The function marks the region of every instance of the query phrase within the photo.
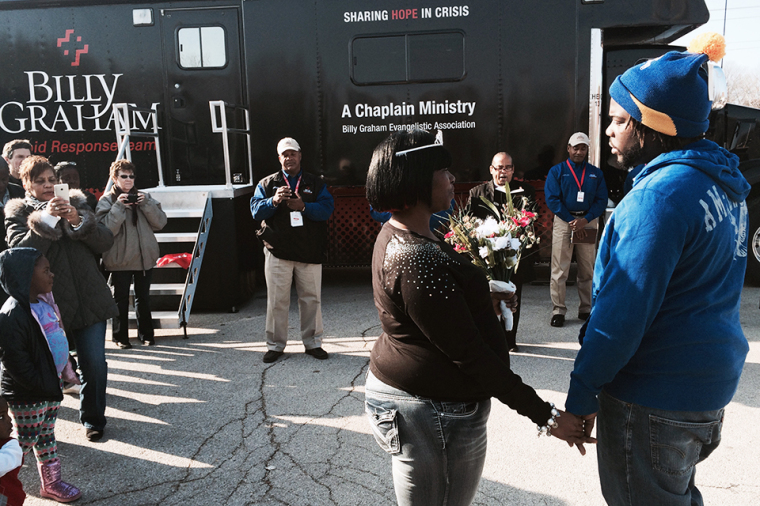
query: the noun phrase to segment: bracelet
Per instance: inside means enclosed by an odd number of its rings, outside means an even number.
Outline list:
[[[547,436],[551,436],[551,429],[555,429],[559,426],[556,420],[558,418],[561,416],[559,412],[553,403],[550,403],[551,409],[551,417],[547,421],[547,423],[543,426],[537,426],[538,433],[538,437],[544,434]]]

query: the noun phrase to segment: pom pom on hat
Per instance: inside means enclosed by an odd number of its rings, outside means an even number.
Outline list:
[[[705,54],[712,62],[717,62],[725,56],[726,52],[726,43],[724,37],[717,33],[713,32],[706,32],[695,37],[690,43],[687,50],[692,53]]]
[[[701,67],[709,59],[717,61],[725,55],[725,40],[719,34],[709,33],[696,38],[690,46],[690,52],[670,52],[656,59],[647,61],[632,68],[616,78],[610,88],[610,97],[623,107],[633,118],[656,131],[672,136],[689,138],[701,136],[709,127],[709,116],[712,104],[709,100],[707,74]]]

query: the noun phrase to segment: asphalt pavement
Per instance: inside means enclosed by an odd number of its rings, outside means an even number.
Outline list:
[[[76,504],[99,505],[390,505],[395,504],[389,458],[375,443],[363,413],[363,388],[370,350],[380,328],[372,296],[368,269],[325,270],[323,284],[324,348],[331,356],[322,362],[305,354],[299,339],[296,298],[292,298],[290,340],[284,357],[272,364],[263,364],[266,297],[261,289],[238,313],[192,314],[187,341],[178,330],[157,330],[157,345],[121,350],[107,341],[109,380],[106,436],[101,442],[88,442],[77,419],[78,399],[67,394],[56,427],[64,480],[81,488],[83,496]],[[535,424],[494,400],[488,427],[488,455],[475,505],[604,505],[598,482],[594,447],[582,458],[577,450],[554,438],[536,437]],[[760,418],[760,288],[744,287],[741,319],[751,348],[737,394],[726,410],[722,444],[705,463],[699,464],[696,479],[707,504],[727,506],[755,504],[760,490],[760,464],[757,423]],[[581,322],[573,318],[578,301],[575,287],[568,287],[568,319],[564,328],[550,328],[551,309],[548,286],[524,286],[518,343],[521,350],[512,356],[512,368],[545,399],[562,406],[578,344],[576,338]],[[31,455],[20,473],[31,506],[55,504],[39,498],[39,478]]]

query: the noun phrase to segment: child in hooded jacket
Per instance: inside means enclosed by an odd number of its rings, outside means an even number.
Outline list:
[[[3,367],[0,382],[2,396],[8,403],[19,443],[25,455],[33,448],[41,481],[40,495],[61,502],[72,502],[81,496],[79,489],[61,480],[61,463],[58,457],[54,428],[62,398],[62,380],[79,383],[69,360],[68,343],[52,293],[54,276],[47,258],[34,248],[13,248],[0,253],[0,284],[10,296],[0,310],[0,358]]]

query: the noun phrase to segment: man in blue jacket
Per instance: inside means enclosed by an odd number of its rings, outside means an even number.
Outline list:
[[[572,256],[575,250],[577,266],[577,285],[580,302],[578,317],[582,320],[587,319],[591,309],[591,294],[596,244],[595,236],[598,225],[598,217],[603,214],[607,204],[607,190],[603,174],[599,168],[587,163],[590,141],[586,133],[578,132],[570,137],[567,147],[569,158],[550,169],[545,185],[545,198],[547,206],[554,214],[552,233],[552,253],[550,291],[553,307],[553,314],[550,324],[555,327],[563,327],[567,310],[565,303],[566,283],[569,273]]]
[[[327,222],[334,209],[334,200],[321,178],[301,170],[301,147],[295,139],[287,137],[280,140],[277,147],[281,169],[260,181],[251,200],[251,210],[254,220],[263,220],[257,234],[264,246],[267,294],[266,338],[268,350],[262,359],[266,363],[274,362],[282,356],[288,339],[288,320],[291,286],[294,279],[298,296],[301,336],[307,354],[321,360],[328,359],[328,354],[321,347],[323,329],[321,307],[321,286],[322,264],[327,260]]]
[[[744,201],[751,188],[738,169],[739,158],[703,137],[711,108],[706,74],[702,66],[709,60],[705,54],[672,52],[628,70],[611,84],[608,135],[613,154],[623,168],[646,163],[629,192],[615,210],[601,240],[594,276],[594,305],[571,378],[566,411],[585,418],[588,435],[597,416],[598,463],[602,492],[608,504],[702,505],[702,497],[695,486],[695,465],[718,447],[724,411],[736,390],[749,346],[740,326],[739,308],[747,257],[747,209]]]

